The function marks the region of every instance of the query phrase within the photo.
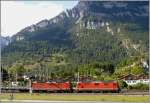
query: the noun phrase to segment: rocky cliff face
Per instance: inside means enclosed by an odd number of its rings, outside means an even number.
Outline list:
[[[80,23],[80,26],[87,29],[96,29],[104,26],[110,21],[123,21],[128,22],[126,21],[133,22],[142,22],[138,20],[141,18],[148,19],[148,12],[149,12],[147,3],[145,2],[141,2],[139,1],[138,3],[134,2],[121,2],[117,1],[113,2],[103,1],[100,2],[96,1],[91,2],[89,1],[83,2],[85,1],[80,1],[73,9],[64,11],[57,16],[49,20],[43,20],[22,30],[23,31],[33,32],[39,30],[40,28],[44,28],[48,26],[54,24],[62,22],[60,21],[65,21],[65,19],[72,19],[77,23],[75,24]],[[110,27],[107,27],[107,31],[112,31],[108,28]],[[17,34],[21,34],[20,32]],[[144,22],[143,24],[146,22],[142,21]]]
[[[0,36],[0,44],[2,48],[6,46],[10,43],[11,43],[11,38],[9,37],[4,37]]]

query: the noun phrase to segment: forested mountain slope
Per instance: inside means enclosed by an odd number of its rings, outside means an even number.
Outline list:
[[[16,34],[11,38],[12,42],[2,50],[2,63],[5,68],[8,68],[17,63],[21,63],[24,67],[33,73],[38,72],[43,72],[45,68],[46,70],[59,72],[66,71],[76,71],[76,68],[81,65],[85,65],[95,63],[104,63],[108,64],[117,65],[121,61],[125,59],[132,58],[137,58],[137,61],[144,60],[148,60],[148,49],[149,45],[148,32],[149,15],[148,6],[148,1],[141,1],[137,2],[131,1],[126,2],[106,1],[80,1],[75,7],[70,10],[64,11],[57,16],[49,20],[43,20],[37,23],[23,29]]]

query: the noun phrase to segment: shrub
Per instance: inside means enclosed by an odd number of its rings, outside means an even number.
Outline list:
[[[145,90],[149,90],[149,85],[147,84],[139,83],[138,84],[131,86],[132,87],[128,89],[132,89]]]
[[[128,84],[122,80],[121,80],[119,81],[118,81],[120,89],[121,88],[127,88],[128,86]]]

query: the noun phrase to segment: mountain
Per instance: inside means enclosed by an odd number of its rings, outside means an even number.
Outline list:
[[[36,68],[51,68],[50,72],[51,71],[56,70],[57,72],[63,70],[73,70],[69,68],[76,68],[80,65],[93,63],[96,62],[110,63],[116,66],[120,61],[124,59],[136,57],[137,60],[144,59],[148,59],[149,40],[148,38],[149,12],[148,1],[80,1],[75,7],[69,10],[64,11],[57,16],[49,20],[43,20],[37,23],[27,27],[23,29],[13,36],[12,37],[12,42],[2,50],[2,65],[9,67],[15,63],[22,63],[26,69],[30,68],[36,70]]]

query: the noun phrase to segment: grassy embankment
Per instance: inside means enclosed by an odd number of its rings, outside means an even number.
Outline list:
[[[109,101],[116,102],[114,101],[123,102],[139,102],[148,103],[149,96],[147,95],[94,95],[90,94],[92,95],[84,94],[30,94],[24,93],[18,94],[20,93],[15,93],[14,96],[14,100],[50,100],[71,101]],[[5,93],[1,94],[0,98],[3,100],[8,100],[10,98],[10,94],[8,93]]]

